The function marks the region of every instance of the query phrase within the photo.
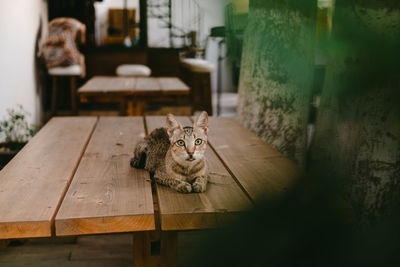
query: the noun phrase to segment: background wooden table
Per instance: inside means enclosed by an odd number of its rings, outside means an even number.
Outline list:
[[[134,259],[136,266],[154,265],[169,266],[176,265],[178,231],[205,229],[212,228],[233,219],[236,215],[250,208],[262,198],[282,193],[292,184],[301,173],[295,165],[233,119],[210,117],[209,146],[206,153],[207,162],[211,172],[219,175],[211,175],[206,193],[181,194],[167,187],[151,184],[149,173],[129,167],[129,161],[133,154],[135,143],[155,128],[165,126],[165,117],[60,117],[51,119],[41,130],[0,173],[0,239],[59,236],[70,236],[107,233],[134,232]],[[151,242],[160,242],[160,255],[151,255]],[[191,125],[191,118],[179,117],[180,121],[185,125]]]
[[[142,115],[147,103],[152,102],[164,103],[169,102],[179,103],[184,101],[189,103],[190,88],[177,77],[126,77],[104,76],[95,76],[78,89],[78,93],[81,102],[91,102],[120,103],[120,111],[121,115]]]

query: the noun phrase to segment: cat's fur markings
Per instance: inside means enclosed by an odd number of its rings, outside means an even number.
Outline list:
[[[207,144],[208,122],[208,115],[204,110],[196,118],[192,127],[182,127],[181,123],[171,114],[166,115],[167,128],[158,128],[154,130],[146,137],[137,144],[134,152],[134,156],[131,160],[131,166],[137,168],[143,168],[149,171],[153,176],[155,181],[160,184],[168,186],[180,192],[186,193],[195,192],[205,192],[208,179],[208,170],[204,155]]]

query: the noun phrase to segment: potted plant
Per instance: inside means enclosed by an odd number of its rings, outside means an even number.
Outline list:
[[[29,125],[26,119],[30,115],[27,111],[26,112],[20,104],[17,109],[7,109],[8,117],[0,122],[0,169],[6,165],[12,158],[29,140],[38,131],[38,127],[33,125]]]

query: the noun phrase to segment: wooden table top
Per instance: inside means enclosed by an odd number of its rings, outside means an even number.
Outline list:
[[[207,162],[211,172],[220,174],[211,178],[205,193],[181,194],[165,186],[156,185],[152,194],[152,186],[148,172],[131,168],[129,164],[136,142],[151,130],[165,125],[165,117],[56,117],[46,124],[39,132],[0,173],[0,239],[78,235],[90,234],[143,231],[154,230],[159,222],[162,230],[187,230],[211,228],[222,222],[251,207],[263,197],[279,194],[292,184],[301,173],[297,166],[287,159],[233,119],[209,117],[209,146],[206,153]],[[187,117],[179,117],[183,124],[190,125],[192,121]]]
[[[177,77],[129,77],[107,76],[95,76],[87,81],[83,86],[78,89],[78,94],[82,95],[101,94],[135,95],[142,94],[152,94],[156,93],[161,94],[189,94],[190,88]]]

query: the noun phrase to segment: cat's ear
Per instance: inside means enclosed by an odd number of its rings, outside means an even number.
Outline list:
[[[202,129],[206,135],[208,131],[208,115],[206,111],[202,111],[196,118],[194,122],[194,127],[196,127]]]
[[[167,131],[169,136],[172,137],[174,133],[174,131],[179,129],[181,130],[183,129],[181,124],[180,123],[175,117],[175,116],[171,114],[167,114],[166,120],[167,124]]]

